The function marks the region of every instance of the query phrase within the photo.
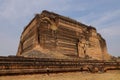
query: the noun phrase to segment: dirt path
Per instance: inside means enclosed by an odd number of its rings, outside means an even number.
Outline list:
[[[95,74],[84,72],[73,72],[65,73],[51,74],[50,75],[44,74],[39,74],[29,75],[25,75],[11,76],[0,76],[0,80],[120,80],[120,70],[118,71],[109,71],[105,73],[95,73]]]

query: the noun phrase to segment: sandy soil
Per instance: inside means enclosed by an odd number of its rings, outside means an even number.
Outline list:
[[[40,74],[26,75],[11,76],[0,76],[0,80],[120,80],[120,70],[118,71],[109,71],[105,73],[95,73],[81,72],[74,72],[64,73],[52,74],[46,75],[48,74]]]

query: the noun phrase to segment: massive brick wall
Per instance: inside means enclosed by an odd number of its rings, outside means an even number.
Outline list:
[[[107,52],[106,42],[105,41],[101,36],[102,35],[98,34],[95,28],[81,23],[67,17],[62,16],[51,12],[45,11],[44,10],[41,14],[37,14],[35,17],[24,30],[21,36],[17,55],[19,56],[34,57],[39,57],[64,58],[84,58],[103,59],[109,59],[110,57],[110,56]]]

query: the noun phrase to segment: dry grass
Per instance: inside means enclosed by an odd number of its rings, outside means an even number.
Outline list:
[[[73,72],[65,73],[51,74],[50,75],[44,74],[40,74],[26,75],[11,76],[0,76],[0,80],[120,80],[120,70],[118,71],[109,71],[105,73],[98,73],[92,74],[94,73],[80,72]]]

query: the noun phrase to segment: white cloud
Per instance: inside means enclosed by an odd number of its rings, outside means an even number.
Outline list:
[[[77,18],[77,20],[82,21],[84,23],[95,26],[96,27],[101,27],[105,26],[105,23],[110,24],[112,23],[108,23],[106,22],[112,21],[112,20],[117,18],[120,17],[120,10],[113,10],[115,11],[111,11],[99,12],[100,13],[96,12],[98,13],[92,12],[90,12],[90,13],[79,18]],[[114,21],[113,20],[113,22],[114,22]]]
[[[115,11],[110,11],[102,13],[100,17],[96,20],[95,20],[91,23],[95,25],[100,25],[104,23],[109,21],[118,17],[120,17],[120,10],[113,10]]]
[[[114,37],[119,36],[120,38],[120,27],[119,20],[118,22],[114,22],[109,24],[110,25],[105,25],[108,26],[99,30],[98,31],[104,35],[106,37]]]
[[[76,4],[78,5],[73,4],[73,1],[71,0],[6,0],[2,3],[1,4],[3,5],[0,5],[0,17],[3,17],[7,19],[15,19],[20,17],[23,16],[31,15],[32,13],[32,15],[38,12],[44,10],[42,9],[46,9],[52,11],[58,12],[71,11],[71,12],[74,11],[78,11],[83,10],[85,9],[85,5],[87,4],[82,3]]]

